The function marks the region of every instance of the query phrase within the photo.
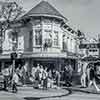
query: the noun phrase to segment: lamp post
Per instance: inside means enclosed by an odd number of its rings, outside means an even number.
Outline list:
[[[17,48],[17,34],[16,30],[12,32],[12,51],[13,51],[10,56],[11,56],[12,64],[13,65],[12,70],[12,75],[14,75],[15,67],[15,63],[17,56],[16,50]],[[13,81],[12,79],[12,83],[13,85]]]
[[[11,59],[13,62],[13,69],[12,70],[14,71],[12,71],[14,75],[15,65],[15,61],[17,57],[17,53],[16,52],[12,52],[11,55]]]
[[[0,53],[2,53],[2,45],[4,38],[3,28],[3,24],[0,20]]]

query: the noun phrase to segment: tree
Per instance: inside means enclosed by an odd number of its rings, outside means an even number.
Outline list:
[[[6,2],[1,6],[0,17],[1,18],[0,25],[0,45],[1,43],[0,47],[2,50],[2,42],[4,41],[5,35],[6,30],[10,27],[12,21],[13,22],[17,20],[15,19],[18,19],[23,12],[24,12],[22,7],[20,6],[15,2]]]

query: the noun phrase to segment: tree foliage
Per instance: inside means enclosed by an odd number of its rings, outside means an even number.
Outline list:
[[[20,17],[20,16],[23,12],[23,8],[20,6],[15,2],[8,2],[4,4],[3,4],[1,8],[1,12],[0,10],[1,14],[1,16],[0,16],[2,20],[1,20],[0,24],[0,28],[1,32],[0,36],[2,36],[6,33],[5,32],[9,27],[12,21],[14,21],[18,18]]]
[[[22,7],[18,6],[19,5],[15,2],[10,2],[8,3],[4,5],[3,5],[1,10],[2,16],[0,16],[4,18],[4,20],[8,21],[12,21],[19,17],[22,13]]]
[[[7,2],[4,2],[6,3],[2,4],[0,12],[0,50],[2,47],[2,42],[3,42],[5,38],[5,34],[6,30],[10,27],[11,23],[12,22],[13,22],[18,19],[21,15],[21,13],[22,15],[24,11],[22,7],[20,6],[15,2],[9,2],[11,1]]]

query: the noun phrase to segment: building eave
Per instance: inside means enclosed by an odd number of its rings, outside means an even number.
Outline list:
[[[22,19],[30,17],[49,17],[57,19],[62,20],[65,22],[69,21],[68,20],[67,18],[54,15],[44,14],[33,14],[25,16],[24,16],[20,19]]]

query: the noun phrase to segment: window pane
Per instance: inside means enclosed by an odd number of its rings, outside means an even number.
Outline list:
[[[48,19],[44,19],[44,23],[50,24],[51,22],[52,24],[52,20]]]
[[[36,45],[42,45],[42,37],[41,30],[35,30],[35,41]]]
[[[66,35],[63,35],[63,50],[67,50],[67,46]]]
[[[53,31],[49,30],[45,30],[45,34],[46,32],[45,36],[46,36],[44,40],[45,40],[45,43],[43,43],[47,45],[47,47],[51,47],[52,45],[52,36],[51,32]]]
[[[60,45],[58,43],[58,31],[54,31],[54,45],[56,46]]]

